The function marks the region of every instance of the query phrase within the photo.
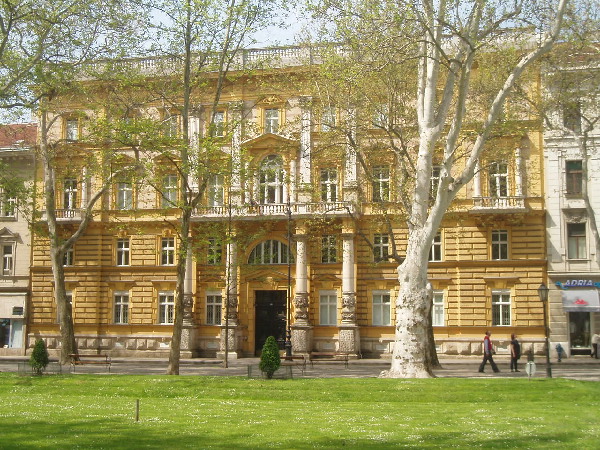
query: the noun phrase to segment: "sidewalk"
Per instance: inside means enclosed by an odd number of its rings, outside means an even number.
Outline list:
[[[298,367],[292,367],[293,378],[325,378],[347,377],[357,378],[376,377],[383,371],[390,368],[390,359],[361,359],[350,361],[347,369],[343,363],[319,362],[312,367],[308,361],[304,372]],[[433,370],[436,377],[483,378],[528,378],[525,370],[526,360],[522,359],[519,364],[520,373],[510,373],[508,358],[496,357],[496,362],[501,372],[494,374],[488,364],[485,373],[478,373],[478,367],[481,361],[481,356],[449,357],[440,354],[441,369]],[[182,359],[180,363],[180,375],[230,376],[247,376],[249,365],[257,366],[260,358],[242,358],[230,361],[229,367],[225,368],[222,360],[206,358]],[[557,378],[565,378],[590,381],[600,381],[600,359],[593,359],[588,356],[577,356],[565,359],[560,363],[551,360],[552,377]],[[110,374],[148,374],[161,375],[165,374],[168,363],[167,359],[114,357],[110,369]],[[21,365],[21,371],[27,370],[28,357],[0,357],[0,372],[18,372]],[[103,366],[77,366],[74,373],[90,373],[107,374],[108,370]],[[536,370],[532,378],[546,378],[545,357],[535,358]],[[71,372],[70,364],[60,367],[54,360],[49,368],[53,371]]]

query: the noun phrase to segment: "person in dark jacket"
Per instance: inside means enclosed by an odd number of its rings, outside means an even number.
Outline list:
[[[482,373],[484,372],[485,365],[488,360],[494,372],[501,372],[498,368],[493,359],[493,353],[495,353],[492,342],[490,338],[491,333],[488,329],[485,334],[483,342],[483,347],[484,355],[483,360],[479,368],[479,372]]]
[[[517,368],[517,363],[520,358],[521,354],[521,347],[519,342],[517,339],[515,334],[511,334],[511,340],[510,347],[511,351],[510,368],[511,372],[520,372]]]

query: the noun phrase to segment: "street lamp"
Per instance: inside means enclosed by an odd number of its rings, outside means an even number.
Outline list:
[[[286,334],[284,348],[285,346],[285,354],[288,358],[292,356],[291,327],[291,216],[292,216],[289,196],[288,195],[287,210],[287,275],[286,309]]]
[[[546,355],[546,374],[547,378],[552,378],[552,371],[550,357],[549,336],[549,332],[547,314],[547,307],[549,291],[549,288],[542,282],[538,289],[538,293],[540,300],[543,304],[544,326],[545,333]]]

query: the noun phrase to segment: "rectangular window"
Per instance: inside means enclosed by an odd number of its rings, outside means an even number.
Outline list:
[[[219,292],[208,292],[206,298],[206,321],[207,325],[221,325],[222,315],[222,294]]]
[[[165,118],[163,123],[164,127],[164,133],[165,137],[176,138],[179,136],[181,115],[175,114],[168,114]]]
[[[321,248],[322,254],[321,263],[337,263],[337,246],[336,237],[333,235],[326,235],[322,237],[322,246]]]
[[[8,276],[12,275],[13,271],[14,261],[14,246],[11,244],[2,244],[2,276]]]
[[[264,133],[271,133],[276,134],[279,129],[279,109],[264,109]]]
[[[118,182],[116,186],[116,209],[120,210],[124,210],[131,209],[133,205],[133,194],[132,187],[131,183],[127,182]]]
[[[586,235],[586,223],[567,223],[568,255],[566,256],[570,259],[583,259],[587,258],[586,243],[587,242]]]
[[[581,195],[583,188],[583,175],[582,160],[572,160],[570,161],[566,161],[566,195]]]
[[[508,237],[508,231],[504,230],[493,230],[491,235],[492,237],[492,260],[508,260],[508,250],[509,246]]]
[[[116,266],[130,266],[130,242],[129,238],[117,239],[116,250]]]
[[[159,292],[159,324],[174,324],[174,294],[171,290],[167,292]]]
[[[389,291],[375,291],[372,298],[373,316],[373,325],[378,326],[387,326],[391,325],[391,304],[390,295]]]
[[[208,190],[208,206],[222,206],[224,203],[224,179],[223,175],[215,174],[210,176]]]
[[[376,262],[387,261],[389,258],[389,236],[385,234],[374,234],[373,244],[374,260]]]
[[[329,326],[333,326],[337,325],[337,291],[321,291],[319,298],[319,321],[320,325]]]
[[[15,217],[16,207],[15,208],[16,203],[16,199],[9,189],[0,188],[0,217]]]
[[[336,108],[330,106],[325,108],[324,106],[321,119],[321,131],[326,132],[331,131],[336,125]]]
[[[175,261],[175,242],[174,238],[161,238],[161,265],[174,265]]]
[[[175,206],[177,202],[178,192],[178,180],[177,175],[173,174],[169,174],[163,177],[163,188],[161,206],[163,208],[171,208]]]
[[[321,200],[325,202],[337,202],[337,173],[336,169],[329,168],[327,169],[323,169],[320,171],[321,177]]]
[[[372,192],[372,202],[384,202],[389,201],[390,197],[389,194],[390,180],[389,167],[373,167]]]
[[[213,117],[212,125],[211,130],[211,137],[223,137],[225,133],[225,111],[216,111]]]
[[[429,262],[438,262],[442,261],[442,235],[439,231],[435,236],[432,243],[430,250],[429,257]]]
[[[443,291],[434,291],[433,295],[432,318],[432,326],[445,326],[444,307],[444,295]]]
[[[508,163],[502,161],[491,162],[489,169],[489,196],[497,198],[500,197],[506,197],[509,195],[508,180]]]
[[[221,264],[222,260],[222,246],[220,240],[216,238],[209,238],[208,240],[207,259],[207,263],[211,265],[216,265]]]
[[[64,192],[63,197],[63,208],[67,210],[72,210],[77,208],[77,198],[78,186],[76,178],[66,178],[63,182],[63,188]]]
[[[65,125],[65,138],[70,141],[77,141],[79,138],[79,121],[76,119],[67,119]]]
[[[511,326],[511,305],[510,292],[506,291],[492,291],[492,326]]]
[[[114,297],[114,324],[127,324],[128,322],[129,292],[115,292]]]
[[[73,248],[69,248],[69,249],[65,251],[63,259],[63,265],[66,266],[73,266],[74,264],[74,252]]]

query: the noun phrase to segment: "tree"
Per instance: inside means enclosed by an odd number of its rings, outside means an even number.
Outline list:
[[[30,365],[37,375],[41,375],[49,363],[49,358],[45,343],[45,341],[41,339],[37,339],[29,361]]]
[[[275,371],[279,369],[281,362],[279,351],[276,339],[272,336],[269,336],[266,341],[262,349],[259,367],[260,370],[265,373],[268,379],[272,378]]]
[[[359,83],[352,84],[367,64],[374,70],[414,68],[413,76],[394,78],[399,82],[378,101],[383,103],[381,127],[387,137],[386,142],[393,150],[396,165],[407,177],[400,188],[401,206],[408,231],[405,253],[398,267],[399,293],[396,303],[395,341],[391,367],[384,375],[391,377],[431,377],[435,353],[430,320],[432,292],[427,280],[428,257],[431,245],[443,218],[457,194],[473,177],[501,115],[502,109],[520,77],[543,55],[551,49],[558,37],[568,0],[546,4],[542,2],[454,1],[342,2],[331,0],[315,8],[316,15],[335,24],[327,27],[328,38],[340,43],[341,55],[351,70],[345,72],[351,86],[360,87]],[[485,58],[494,58],[494,75],[487,78],[488,84],[480,82],[485,70]],[[431,179],[434,158],[438,158],[440,173],[434,186]],[[352,145],[358,146],[354,133],[347,131],[345,136]],[[350,106],[358,110],[361,103]],[[373,112],[373,100],[369,99]]]

